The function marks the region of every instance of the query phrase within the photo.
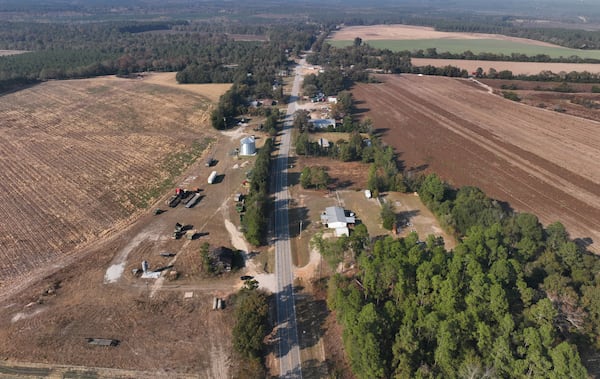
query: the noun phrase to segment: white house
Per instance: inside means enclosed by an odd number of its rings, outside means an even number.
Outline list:
[[[334,232],[337,237],[344,235],[349,236],[348,224],[354,224],[356,220],[354,214],[350,212],[350,216],[346,216],[344,209],[340,207],[336,206],[327,207],[321,215],[321,222],[325,225],[330,229],[334,229]]]

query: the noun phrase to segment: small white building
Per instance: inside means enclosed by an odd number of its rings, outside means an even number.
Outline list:
[[[355,224],[355,217],[353,213],[347,216],[343,208],[336,206],[327,207],[321,215],[321,222],[325,225],[330,229],[334,229],[335,236],[339,237],[343,235],[349,236],[349,231],[348,224]]]
[[[330,144],[328,140],[324,138],[319,138],[318,143],[320,147],[325,148],[329,148],[330,146]]]
[[[312,124],[315,129],[326,129],[331,126],[331,127],[335,128],[336,126],[335,119],[315,119],[313,120],[309,120],[309,123]]]

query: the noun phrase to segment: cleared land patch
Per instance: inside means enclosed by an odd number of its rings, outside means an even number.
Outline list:
[[[15,50],[0,50],[0,56],[4,56],[21,54],[24,53],[25,53],[29,51]]]
[[[485,52],[490,53],[510,55],[512,53],[518,53],[528,55],[546,54],[552,57],[567,57],[575,55],[585,58],[593,58],[600,59],[600,50],[585,50],[571,49],[539,41],[493,34],[446,32],[436,31],[432,28],[406,25],[374,25],[368,26],[347,27],[333,33],[329,42],[335,46],[347,46],[353,43],[354,38],[359,37],[364,41],[377,48],[385,48],[396,51],[408,50],[410,51],[431,48],[436,48],[438,52],[460,53],[469,50],[476,54]]]
[[[200,95],[209,99],[210,101],[217,102],[222,94],[223,94],[231,87],[231,83],[191,84],[179,84],[176,79],[176,72],[167,72],[163,73],[151,73],[143,76],[144,83],[155,84],[187,91]]]
[[[33,271],[52,265],[58,265],[61,259],[74,253],[76,249],[127,225],[129,219],[137,210],[150,204],[161,195],[176,175],[206,148],[209,100],[201,96],[139,81],[107,77],[97,79],[49,82],[4,96],[0,105],[0,117],[3,121],[0,130],[0,171],[4,175],[0,185],[0,217],[4,220],[0,225],[0,279],[3,290],[29,278]]]
[[[480,187],[490,196],[508,202],[514,209],[534,213],[546,224],[556,221],[563,222],[574,238],[584,239],[593,251],[600,251],[600,168],[596,163],[600,157],[600,136],[598,123],[513,102],[494,95],[466,80],[436,77],[421,77],[414,75],[381,76],[382,84],[359,84],[353,92],[357,100],[364,102],[360,107],[369,109],[368,115],[383,134],[386,142],[395,147],[407,168],[420,167],[439,174],[455,186],[472,185]]]

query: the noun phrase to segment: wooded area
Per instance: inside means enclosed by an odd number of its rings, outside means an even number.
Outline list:
[[[534,215],[510,213],[473,186],[453,190],[432,174],[420,183],[419,194],[446,227],[456,232],[461,241],[453,252],[445,251],[442,242],[430,235],[423,243],[415,233],[406,238],[396,239],[389,237],[364,245],[353,245],[351,250],[359,267],[354,276],[334,275],[330,281],[328,303],[344,326],[344,344],[354,373],[360,378],[469,377],[477,376],[508,377],[587,378],[587,373],[581,362],[577,347],[596,343],[600,305],[596,295],[600,284],[595,278],[600,262],[597,257],[587,253],[570,240],[563,226],[557,222],[544,229]]]

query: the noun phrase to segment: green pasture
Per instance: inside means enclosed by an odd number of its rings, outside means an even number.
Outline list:
[[[510,56],[512,53],[523,54],[529,56],[534,56],[540,54],[544,54],[554,58],[576,56],[583,58],[589,58],[600,59],[600,50],[582,50],[548,46],[540,46],[510,41],[491,39],[418,39],[416,40],[379,40],[363,41],[373,47],[381,49],[388,49],[394,51],[404,51],[425,50],[429,48],[436,48],[438,53],[449,52],[455,54],[461,53],[469,50],[475,54],[484,53],[502,54]],[[353,41],[342,40],[338,41],[328,40],[327,42],[336,47],[343,47],[352,45]]]

